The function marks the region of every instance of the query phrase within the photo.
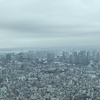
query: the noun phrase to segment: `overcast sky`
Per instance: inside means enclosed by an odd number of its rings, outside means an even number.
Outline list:
[[[82,45],[83,46],[88,45],[92,46],[97,45],[95,46],[100,45],[100,0],[0,0],[0,47],[3,48],[22,47],[52,47],[57,46],[55,47],[66,46],[78,46]]]

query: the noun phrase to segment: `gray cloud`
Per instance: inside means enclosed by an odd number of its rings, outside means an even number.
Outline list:
[[[100,29],[100,11],[99,13],[100,5],[100,1],[98,0],[74,0],[76,1],[70,0],[44,0],[17,0],[15,1],[11,0],[5,1],[7,0],[0,0],[0,40],[1,38],[0,45],[5,44],[1,47],[23,47],[34,46],[32,47],[39,46],[57,46],[76,45],[99,45]]]

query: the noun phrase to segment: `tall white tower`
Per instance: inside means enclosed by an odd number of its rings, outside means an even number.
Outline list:
[[[0,78],[2,78],[2,67],[0,67]]]
[[[0,67],[0,80],[2,80],[2,67]],[[2,95],[1,86],[0,89],[0,100],[2,100]],[[0,82],[0,84],[1,84],[1,83]]]

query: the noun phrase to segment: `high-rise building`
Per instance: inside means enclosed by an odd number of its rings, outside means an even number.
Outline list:
[[[0,85],[2,82],[2,67],[0,67]],[[2,100],[2,95],[1,86],[0,89],[0,100]]]
[[[63,59],[65,60],[66,58],[66,52],[63,51],[62,54]]]
[[[12,58],[10,53],[7,53],[6,56],[6,62],[12,61],[11,60]]]
[[[0,67],[0,78],[2,78],[2,67]]]
[[[51,53],[47,53],[47,62],[53,62],[55,57],[54,53],[50,52]]]
[[[82,64],[86,64],[86,60],[87,62],[86,57],[86,52],[84,51],[80,51],[78,55],[79,63]]]
[[[91,55],[90,51],[87,51],[87,62],[89,63],[91,59]]]
[[[73,52],[73,60],[74,64],[77,64],[78,62],[78,58],[77,51]]]

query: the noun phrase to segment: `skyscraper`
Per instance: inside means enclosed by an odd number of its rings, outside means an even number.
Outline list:
[[[0,85],[2,82],[2,67],[0,67]],[[2,96],[1,87],[0,88],[0,100],[2,100]]]
[[[0,67],[0,80],[2,79],[2,67]],[[1,82],[2,81],[0,81],[0,82]]]
[[[50,62],[54,61],[55,56],[54,53],[47,53],[47,61]]]

